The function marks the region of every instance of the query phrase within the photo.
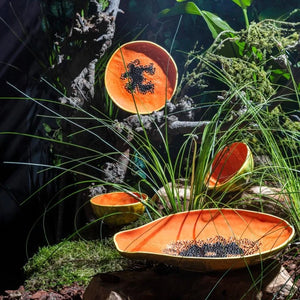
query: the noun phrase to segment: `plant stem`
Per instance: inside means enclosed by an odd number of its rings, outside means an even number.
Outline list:
[[[244,18],[246,27],[246,29],[249,29],[249,21],[247,13],[247,8],[246,7],[242,9],[243,11]]]

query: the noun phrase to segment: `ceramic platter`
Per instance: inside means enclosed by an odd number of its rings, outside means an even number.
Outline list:
[[[280,251],[289,244],[295,233],[294,229],[289,223],[282,219],[272,215],[247,210],[233,209],[203,209],[173,214],[156,220],[140,227],[134,229],[118,232],[114,237],[114,241],[117,249],[121,255],[133,259],[146,259],[154,261],[161,262],[179,267],[183,269],[203,272],[208,271],[234,269],[256,264],[266,259],[271,257]],[[253,253],[249,254],[227,257],[192,257],[169,253],[170,246],[183,241],[206,241],[210,239],[214,239],[218,236],[227,239],[233,239],[237,241],[243,241],[248,240],[260,246]]]

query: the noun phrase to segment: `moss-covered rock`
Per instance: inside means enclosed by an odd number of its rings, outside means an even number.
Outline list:
[[[41,290],[58,289],[62,287],[76,283],[85,286],[95,274],[102,272],[122,270],[128,264],[128,260],[120,256],[113,244],[112,240],[105,240],[101,241],[97,240],[89,241],[80,240],[78,241],[64,241],[56,245],[40,248],[38,252],[32,257],[24,267],[25,274],[27,278],[25,282],[26,288],[30,290]]]

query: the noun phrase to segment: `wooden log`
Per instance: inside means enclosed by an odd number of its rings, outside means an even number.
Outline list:
[[[278,262],[274,261],[269,261],[264,264],[264,274],[262,279],[262,270],[260,265],[255,266],[250,268],[251,274],[247,268],[223,272],[207,273],[200,273],[181,270],[165,267],[140,270],[134,270],[105,273],[99,274],[94,277],[86,289],[83,298],[85,300],[110,300],[114,299],[127,300],[153,300],[162,299],[166,300],[183,299],[196,300],[209,298],[210,299],[266,299],[265,296],[270,293],[275,294],[283,291],[287,294],[292,290],[292,282],[288,275],[287,271],[280,266]]]

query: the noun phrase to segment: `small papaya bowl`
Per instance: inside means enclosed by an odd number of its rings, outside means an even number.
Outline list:
[[[289,244],[295,233],[294,229],[287,221],[272,215],[253,211],[238,209],[204,209],[177,213],[163,217],[140,227],[119,232],[114,235],[114,243],[120,254],[130,259],[146,259],[172,265],[183,269],[200,272],[211,271],[217,271],[241,268],[259,263],[264,260],[271,257],[280,251]]]
[[[207,174],[206,179],[206,184],[209,189],[235,191],[239,189],[246,183],[249,178],[250,173],[254,170],[254,162],[252,153],[247,144],[240,142],[236,142],[226,146],[217,153],[214,159],[211,167],[211,171]]]
[[[128,193],[126,192],[111,192],[97,195],[91,198],[90,201],[91,206],[94,213],[97,217],[102,218],[104,223],[110,225],[116,226],[129,224],[135,221],[144,213],[145,209],[144,203],[148,200],[148,195],[135,192]]]
[[[109,96],[116,105],[127,112],[143,114],[148,114],[161,109],[165,106],[166,102],[170,100],[173,96],[177,87],[178,75],[177,67],[175,62],[169,53],[159,45],[149,41],[141,40],[122,44],[112,55],[106,66],[104,80],[106,89]]]

